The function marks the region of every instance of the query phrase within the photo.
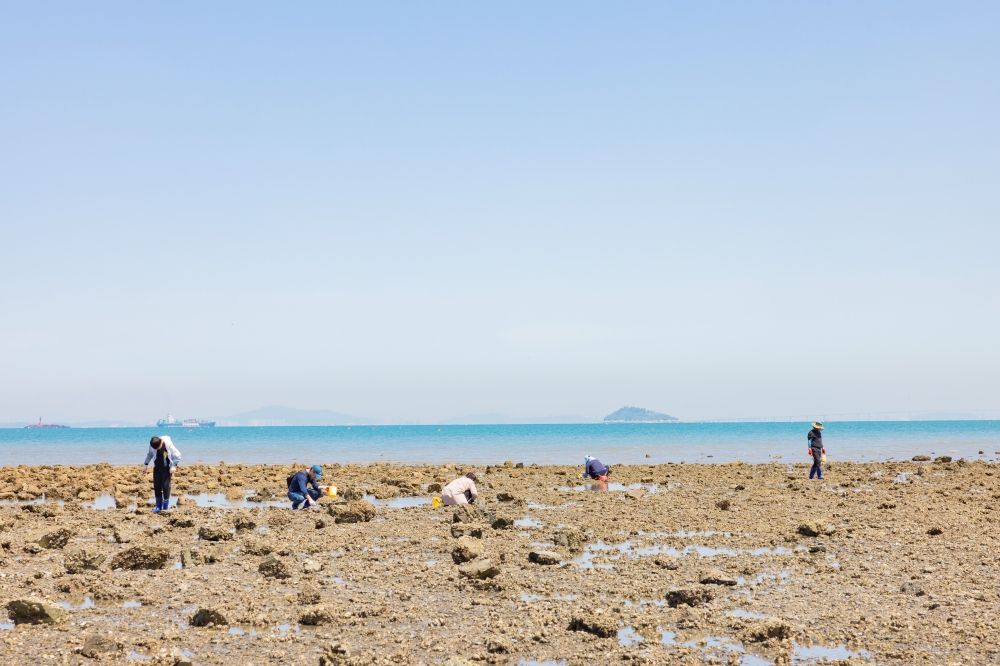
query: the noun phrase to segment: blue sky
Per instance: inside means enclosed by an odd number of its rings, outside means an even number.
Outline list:
[[[627,402],[686,418],[903,410],[1000,409],[998,163],[1000,131],[1000,7],[993,3],[631,3],[301,3],[1,4],[0,11],[0,420],[90,420],[222,415],[273,403],[398,420],[430,421],[470,413],[605,415]]]

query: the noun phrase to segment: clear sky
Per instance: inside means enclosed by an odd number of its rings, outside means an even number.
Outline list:
[[[0,420],[150,419],[222,415],[272,404],[423,422],[472,413],[603,416],[628,402],[686,419],[863,411],[1000,408],[1000,3],[585,3],[1,3],[0,15]]]

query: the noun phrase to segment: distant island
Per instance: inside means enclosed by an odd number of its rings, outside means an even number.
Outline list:
[[[31,424],[24,426],[26,429],[49,428],[67,428],[70,427],[65,425],[51,424],[43,424],[41,416],[37,424]]]
[[[624,423],[635,422],[650,423],[679,422],[677,418],[672,416],[637,407],[626,406],[604,417],[603,421],[609,423]]]

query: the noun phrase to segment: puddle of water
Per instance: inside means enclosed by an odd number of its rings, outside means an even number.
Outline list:
[[[281,636],[285,636],[290,630],[294,629],[295,635],[301,635],[300,628],[298,624],[293,625],[287,624],[282,624],[271,628],[271,631],[279,631]]]
[[[541,527],[542,523],[534,519],[529,516],[525,516],[524,518],[515,520],[514,523],[515,526],[524,527]]]
[[[15,625],[11,623],[0,623],[0,630],[10,630],[15,628]]]
[[[741,609],[733,609],[725,612],[725,616],[729,616],[752,619],[765,619],[769,616],[766,615],[752,612]]]
[[[126,656],[126,660],[151,660],[152,658],[151,656],[143,655],[138,653],[134,651],[132,651]]]
[[[88,507],[97,510],[104,510],[115,509],[116,505],[113,497],[109,494],[102,494],[90,502],[83,503],[82,506]]]
[[[547,599],[544,596],[535,594],[521,593],[521,601],[528,601],[543,600]]]
[[[246,499],[254,494],[253,491],[244,491],[244,500],[231,501],[227,499],[225,493],[202,493],[195,495],[186,494],[182,496],[189,500],[193,500],[198,507],[232,508],[245,508],[266,507],[270,506],[287,508],[291,508],[291,502],[285,498],[275,500],[260,502],[251,502]]]
[[[78,610],[95,607],[96,605],[90,597],[86,597],[80,605],[74,605],[70,602],[66,601],[57,601],[56,604],[67,610]]]
[[[244,635],[245,631],[237,627],[230,627],[228,633],[231,635]]]
[[[438,562],[434,560],[425,560],[424,563],[426,566],[431,567],[435,566]]]
[[[812,647],[798,646],[797,643],[792,656],[793,663],[807,663],[811,661],[824,659],[833,661],[846,660],[852,658],[860,658],[868,661],[872,656],[870,652],[863,649],[857,652],[848,650],[844,644],[832,647],[826,646],[810,646]]]
[[[126,601],[123,605],[124,609],[133,608],[137,608],[142,606],[143,605],[139,602],[135,601]]]
[[[659,607],[666,607],[666,600],[654,600],[640,599],[637,603],[627,599],[623,603],[628,608],[634,607],[639,608],[645,605],[651,605]]]
[[[567,662],[566,660],[550,660],[546,661],[528,660],[523,660],[523,659],[518,662],[518,666],[566,666]]]
[[[635,630],[631,625],[623,629],[619,630],[617,635],[619,646],[631,646],[642,642],[643,638]]]
[[[400,497],[388,500],[378,500],[374,496],[366,495],[363,498],[377,506],[391,508],[402,508],[429,505],[432,503],[431,498],[423,497]]]

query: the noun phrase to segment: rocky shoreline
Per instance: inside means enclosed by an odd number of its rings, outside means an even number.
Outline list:
[[[1000,491],[995,463],[939,460],[923,462],[831,463],[823,481],[809,481],[807,464],[640,465],[616,467],[610,487],[578,480],[579,467],[498,465],[484,466],[324,465],[327,479],[342,491],[316,509],[294,512],[282,506],[289,465],[197,465],[180,467],[174,482],[175,495],[227,498],[233,508],[204,506],[186,497],[177,508],[156,516],[147,508],[152,486],[134,467],[0,467],[0,602],[11,618],[0,620],[0,652],[9,664],[118,662],[166,664],[520,664],[647,663],[792,664],[825,660],[850,663],[997,663],[998,590],[995,507]],[[440,485],[473,468],[480,476],[481,499],[473,508],[431,507]],[[100,497],[113,508],[98,510],[87,505]]]

